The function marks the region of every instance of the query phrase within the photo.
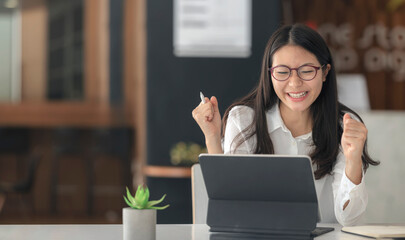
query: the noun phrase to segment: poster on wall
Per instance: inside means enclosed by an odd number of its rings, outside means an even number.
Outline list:
[[[173,0],[173,39],[174,55],[178,57],[217,57],[246,58],[251,55],[251,48],[252,0],[246,0]]]

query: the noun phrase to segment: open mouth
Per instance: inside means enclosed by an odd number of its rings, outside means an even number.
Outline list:
[[[304,91],[306,92],[294,93],[287,93],[290,97],[298,99],[299,98],[305,97],[308,93],[308,91]]]

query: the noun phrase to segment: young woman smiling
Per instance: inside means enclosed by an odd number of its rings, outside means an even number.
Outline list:
[[[366,146],[367,130],[360,117],[352,110],[338,102],[335,67],[329,50],[325,42],[317,32],[304,25],[297,24],[280,28],[272,35],[265,48],[258,86],[246,96],[231,105],[226,111],[221,124],[221,118],[218,108],[218,100],[214,97],[208,98],[193,110],[193,117],[204,133],[207,147],[209,153],[270,154],[309,155],[312,159],[317,193],[320,205],[322,222],[337,222],[345,226],[355,224],[364,212],[368,201],[364,174],[369,165],[379,165],[369,157]]]

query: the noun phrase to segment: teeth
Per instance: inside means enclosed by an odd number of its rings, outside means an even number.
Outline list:
[[[299,98],[303,97],[307,95],[307,92],[303,92],[296,94],[292,93],[288,93],[290,97],[295,98]]]

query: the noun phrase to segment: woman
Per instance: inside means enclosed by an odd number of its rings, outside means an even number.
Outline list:
[[[193,110],[193,117],[204,132],[208,153],[225,153],[309,155],[313,162],[315,182],[321,213],[321,222],[338,222],[344,226],[355,224],[365,211],[368,200],[363,174],[369,165],[379,165],[369,157],[366,146],[367,130],[360,117],[353,111],[337,101],[337,91],[335,67],[329,50],[325,42],[317,32],[303,25],[284,26],[274,33],[267,44],[263,59],[259,84],[252,92],[229,107],[224,115],[221,134],[221,119],[218,109],[218,100],[214,97],[207,99]]]

